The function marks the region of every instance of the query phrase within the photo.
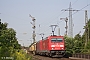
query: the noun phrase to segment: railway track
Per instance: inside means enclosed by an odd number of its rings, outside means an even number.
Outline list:
[[[33,57],[32,58],[31,60],[89,60],[87,59],[82,59],[84,58],[80,59],[82,58],[76,58],[72,57],[68,58],[53,58],[45,56],[35,55],[34,57],[34,55],[30,53],[28,54]]]
[[[77,57],[71,56],[73,57],[65,58],[53,58],[45,56],[35,55],[33,55],[33,54],[29,52],[28,55],[32,56],[32,59],[30,60],[90,60],[90,59],[88,59]],[[78,56],[77,54],[76,56]]]
[[[29,52],[28,54],[29,54],[30,56],[32,56],[32,59],[31,60],[90,60],[90,59],[86,59],[86,58],[81,58],[81,56],[83,57],[83,54],[82,55],[79,54],[79,55],[75,54],[72,57],[69,57],[69,58],[51,58],[51,57],[47,57],[47,56],[40,56],[40,55],[36,55],[34,56],[32,53]],[[87,56],[86,57],[90,58],[89,55]],[[79,55],[80,55],[80,56]],[[78,57],[77,56],[78,56]],[[85,57],[85,56],[84,57]]]
[[[30,53],[28,54],[33,57],[32,58],[31,60],[71,60],[68,58],[53,58],[45,56],[35,55],[34,57],[34,55]]]
[[[72,59],[66,58],[51,58],[49,57],[36,55],[37,56],[33,56],[32,60],[70,60]]]

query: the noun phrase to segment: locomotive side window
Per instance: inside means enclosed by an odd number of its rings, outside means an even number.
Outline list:
[[[52,37],[51,42],[62,42],[64,40],[61,38],[53,38]]]

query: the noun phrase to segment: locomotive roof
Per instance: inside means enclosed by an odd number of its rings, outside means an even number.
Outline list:
[[[52,37],[64,37],[62,36],[53,35],[49,36],[43,39],[44,40],[48,39]],[[41,41],[40,39],[37,43]]]
[[[51,37],[62,37],[64,36],[60,36],[54,35],[55,36],[51,35],[53,36],[49,36],[43,39],[44,40],[45,40]]]

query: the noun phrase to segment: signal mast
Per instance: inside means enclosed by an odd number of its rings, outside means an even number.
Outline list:
[[[33,27],[32,26],[33,30],[33,36],[32,34],[33,38],[33,43],[36,42],[35,39],[36,36],[35,31],[36,26],[35,25],[35,21],[36,19],[30,15],[29,15],[32,19],[33,22],[29,22],[31,23]]]
[[[33,39],[34,47],[33,54],[35,55],[36,48],[35,45],[36,44],[35,37],[36,37],[35,30],[36,26],[35,25],[35,21],[36,19],[30,15],[29,15],[32,19],[33,22],[29,22],[31,23],[33,27],[32,26],[33,30]]]
[[[67,17],[65,18],[60,18],[60,20],[64,19],[66,23],[66,28],[65,26],[66,31],[65,34],[67,37],[67,31],[68,27],[67,22],[68,22],[68,18]]]

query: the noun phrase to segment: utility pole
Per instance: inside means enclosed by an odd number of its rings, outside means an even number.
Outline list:
[[[60,36],[60,28],[58,26],[58,36]]]
[[[85,36],[86,40],[85,45],[86,46],[89,39],[89,30],[88,23],[88,19],[87,10],[85,10],[85,27],[84,25],[85,32]]]
[[[68,35],[71,37],[73,37],[73,24],[72,15],[72,11],[80,11],[78,10],[72,10],[71,6],[71,2],[70,1],[69,9],[64,9],[60,11],[69,11],[69,30]]]
[[[33,22],[29,22],[31,23],[33,27],[32,26],[33,30],[33,36],[32,34],[33,38],[33,43],[36,42],[35,39],[36,36],[35,31],[36,26],[35,25],[35,21],[36,19],[30,15],[29,15],[32,19]]]
[[[43,41],[44,33],[40,33],[42,34],[38,34],[41,35]]]
[[[36,35],[35,30],[36,26],[35,25],[35,21],[36,19],[30,15],[30,17],[31,17],[33,22],[31,22],[31,23],[33,27],[32,26],[33,30],[33,38],[34,48],[33,53],[35,56],[36,52],[36,44],[35,46],[36,42],[35,44],[36,40],[35,39]]]
[[[67,17],[65,18],[60,18],[60,20],[64,19],[66,23],[66,28],[65,26],[66,31],[65,34],[67,37],[67,31],[68,27],[67,22],[68,22],[68,18]]]
[[[54,35],[55,28],[59,25],[53,25],[49,26],[52,28],[53,37]]]

